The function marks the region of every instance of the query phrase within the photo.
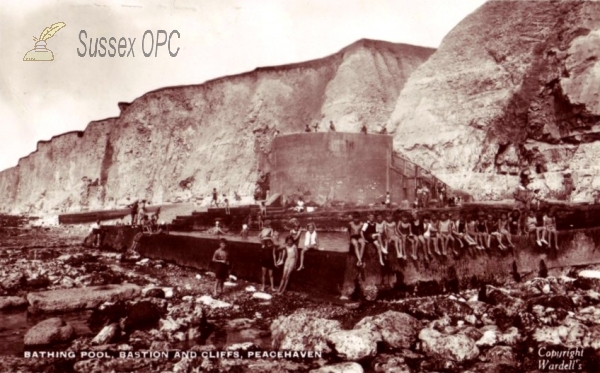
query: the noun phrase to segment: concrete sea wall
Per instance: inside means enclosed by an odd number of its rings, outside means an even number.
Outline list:
[[[536,277],[542,260],[548,269],[590,264],[600,262],[600,228],[559,232],[559,250],[552,248],[540,248],[528,237],[514,237],[515,250],[501,251],[492,244],[492,249],[472,255],[464,251],[457,256],[438,256],[429,261],[398,260],[391,251],[384,266],[379,265],[375,248],[368,245],[365,255],[365,267],[357,267],[355,257],[348,252],[308,251],[305,257],[305,269],[294,272],[290,281],[290,289],[332,295],[351,295],[358,289],[368,298],[375,298],[382,289],[393,288],[414,291],[416,286],[417,293],[426,293],[426,288],[432,288],[436,291],[451,290],[457,286],[464,287],[483,282],[491,282],[511,275],[514,267],[521,276],[533,273]],[[218,245],[218,238],[211,238],[161,234],[142,236],[136,251],[146,257],[174,262],[180,265],[205,270],[211,270],[210,260]],[[259,283],[261,272],[259,261],[260,247],[258,243],[231,238],[229,244],[233,274],[239,278]],[[103,240],[104,247],[120,250],[131,246],[136,231],[129,227],[107,227]]]

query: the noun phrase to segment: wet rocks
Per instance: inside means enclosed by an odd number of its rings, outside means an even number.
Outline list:
[[[114,323],[104,327],[96,336],[91,343],[95,345],[103,345],[109,343],[118,337],[120,333],[120,329],[118,324]]]
[[[24,344],[27,346],[40,346],[66,342],[71,340],[74,335],[74,331],[73,327],[60,318],[57,317],[53,318],[47,319],[37,324],[27,332],[24,338]]]
[[[419,332],[418,338],[421,341],[422,349],[427,355],[440,359],[450,359],[457,362],[469,361],[475,359],[479,354],[479,350],[474,341],[470,338],[463,334],[445,335],[432,328],[425,328]]]
[[[135,330],[152,328],[158,325],[158,323],[163,313],[156,305],[148,301],[143,301],[133,304],[128,307],[127,314],[124,324],[126,333]]]
[[[390,348],[409,348],[416,338],[420,324],[418,320],[407,314],[394,311],[385,311],[387,312],[374,316],[369,316],[364,318],[355,325],[354,329],[358,330],[363,329],[371,330],[380,334],[383,342]]]
[[[327,342],[331,343],[336,354],[343,359],[352,361],[361,360],[366,357],[370,357],[375,356],[377,349],[377,343],[381,338],[381,334],[377,331],[366,329],[355,329],[353,330],[343,330],[334,332],[327,336]]]
[[[206,295],[199,297],[197,300],[198,303],[201,303],[211,308],[228,308],[232,306],[231,304],[226,302],[215,299],[207,295]]]
[[[324,366],[320,368],[311,370],[310,373],[363,373],[364,371],[361,365],[355,362],[345,362],[347,363],[342,363],[331,365]]]
[[[302,311],[298,311],[288,316],[282,316],[273,321],[270,327],[272,335],[272,345],[273,349],[304,351],[311,350],[325,352],[330,352],[331,350],[327,342],[327,337],[332,333],[342,329],[339,321],[312,317],[312,316]]]
[[[0,281],[0,286],[5,290],[11,292],[20,289],[24,285],[25,285],[27,280],[25,275],[22,273],[11,273],[8,277]]]
[[[381,354],[376,357],[371,364],[374,372],[379,373],[411,373],[412,371],[407,364],[405,357],[386,354]]]
[[[21,297],[13,296],[7,296],[3,297],[0,297],[0,310],[10,309],[13,308],[26,307],[28,304],[27,300]]]
[[[139,286],[132,284],[124,284],[120,285],[109,285],[81,288],[56,290],[34,293],[28,293],[27,298],[32,312],[64,312],[85,309],[90,309],[95,308],[107,301],[113,302],[119,300],[124,300],[133,299],[137,297],[141,294],[141,290]]]

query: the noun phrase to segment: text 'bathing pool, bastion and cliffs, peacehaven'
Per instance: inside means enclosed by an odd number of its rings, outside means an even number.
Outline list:
[[[1,212],[0,245],[0,315],[7,330],[0,329],[8,355],[0,367],[25,371],[199,371],[434,372],[526,372],[554,370],[591,371],[600,367],[600,167],[600,1],[489,1],[454,27],[437,49],[363,39],[321,59],[284,66],[268,67],[195,85],[162,88],[120,105],[120,116],[91,122],[85,130],[63,134],[38,143],[37,150],[0,173]],[[171,358],[89,359],[91,350],[117,357],[144,351],[169,352]],[[315,359],[259,359],[261,350],[312,352]],[[19,359],[39,350],[65,352],[60,358]],[[172,358],[172,351],[193,351],[199,358]],[[246,359],[210,358],[239,351]]]

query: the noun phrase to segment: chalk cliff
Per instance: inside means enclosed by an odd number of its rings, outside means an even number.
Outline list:
[[[17,166],[0,172],[0,191],[3,212],[60,212],[123,206],[137,198],[150,200],[153,204],[181,200],[192,200],[205,196],[214,187],[225,193],[252,194],[259,169],[265,171],[271,142],[276,131],[283,134],[303,131],[306,124],[320,123],[320,131],[327,131],[331,119],[339,131],[358,132],[363,123],[373,130],[386,123],[394,107],[399,94],[411,73],[433,53],[433,49],[369,40],[361,40],[326,58],[292,65],[258,69],[248,73],[222,78],[197,85],[166,88],[147,93],[130,103],[120,103],[120,117],[91,122],[84,131],[67,133],[39,143],[36,151],[20,160]]]
[[[529,168],[535,178],[533,185],[548,197],[588,201],[594,189],[600,188],[600,37],[600,1],[489,1],[458,24],[445,38],[434,54],[412,74],[399,97],[388,125],[395,133],[394,146],[418,164],[429,169],[452,187],[464,189],[481,199],[504,198],[518,184],[518,172]],[[563,187],[563,173],[572,172],[577,189],[569,196]]]

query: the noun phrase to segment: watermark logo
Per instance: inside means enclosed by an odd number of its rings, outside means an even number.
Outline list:
[[[35,48],[27,52],[22,61],[54,61],[54,56],[52,51],[46,48],[46,40],[50,39],[57,32],[61,29],[67,25],[63,22],[57,22],[50,26],[45,28],[41,34],[39,38],[34,37],[35,44]]]

